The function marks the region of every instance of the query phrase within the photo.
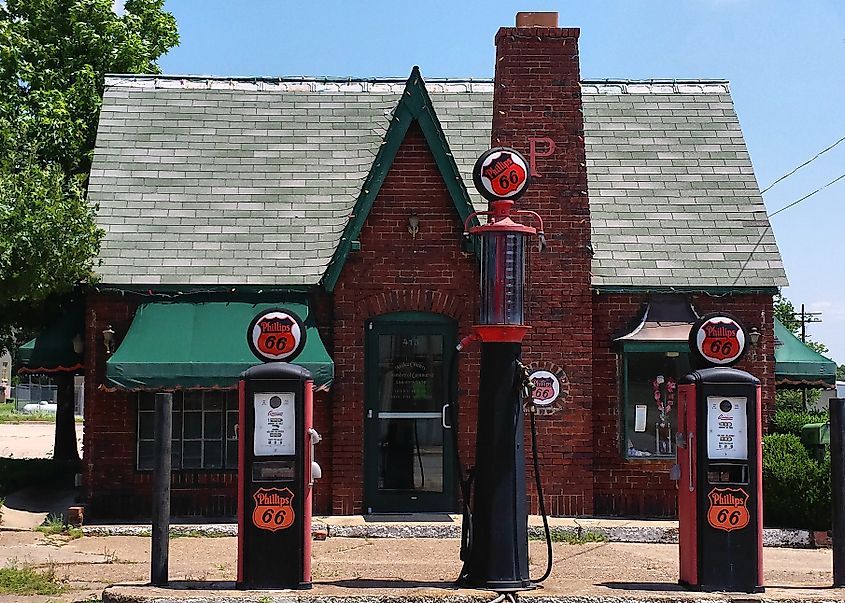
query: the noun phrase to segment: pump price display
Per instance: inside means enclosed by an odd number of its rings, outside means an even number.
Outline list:
[[[282,392],[278,393],[254,393],[254,415],[255,419],[254,440],[254,456],[262,456],[295,455],[295,409],[294,402],[295,396],[293,392]]]
[[[744,460],[748,459],[747,444],[747,399],[742,397],[707,396],[708,438],[708,458],[713,459],[727,459]]]

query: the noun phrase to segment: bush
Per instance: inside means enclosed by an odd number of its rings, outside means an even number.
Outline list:
[[[777,434],[791,434],[800,437],[801,433],[801,429],[805,424],[816,423],[826,423],[828,420],[828,414],[824,412],[817,413],[783,409],[778,409],[775,413],[771,420],[771,432]]]
[[[763,437],[763,459],[764,525],[775,527],[786,527],[819,530],[828,530],[831,526],[830,456],[828,451],[823,462],[814,462],[796,434],[771,434]]]

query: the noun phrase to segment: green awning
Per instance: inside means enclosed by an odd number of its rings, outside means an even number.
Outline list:
[[[17,353],[18,373],[24,374],[45,373],[81,373],[83,368],[83,355],[74,351],[74,339],[77,338],[77,347],[82,345],[84,330],[84,303],[75,303],[66,307],[63,312],[46,327],[38,336],[19,347]]]
[[[777,386],[792,387],[835,387],[836,363],[808,347],[779,321],[775,317],[775,374]]]
[[[308,305],[300,303],[276,303],[210,302],[206,303],[148,303],[140,306],[128,331],[106,366],[106,379],[111,385],[130,390],[225,388],[236,387],[240,373],[250,367],[261,363],[248,348],[246,334],[250,321],[261,311],[274,307],[285,308],[295,313],[305,322],[306,342],[302,352],[291,362],[310,371],[314,378],[315,388],[327,389],[333,380],[333,364],[309,315]]]

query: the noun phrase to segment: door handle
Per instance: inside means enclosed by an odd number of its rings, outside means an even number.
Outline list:
[[[449,404],[443,404],[441,411],[441,424],[444,429],[451,429],[453,425],[447,424],[446,419],[446,415],[448,407],[449,409]]]
[[[693,474],[693,455],[695,451],[693,444],[693,440],[694,436],[693,432],[689,432],[688,437],[688,466],[688,486],[689,492],[693,492],[695,488],[695,480]]]

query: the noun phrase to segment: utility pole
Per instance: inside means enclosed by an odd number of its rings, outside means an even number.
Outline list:
[[[822,322],[821,317],[821,312],[805,312],[805,306],[802,302],[801,307],[800,317],[801,325],[801,341],[806,344],[806,324],[811,323],[818,323]],[[802,404],[805,411],[807,410],[807,391],[806,387],[802,391]]]

